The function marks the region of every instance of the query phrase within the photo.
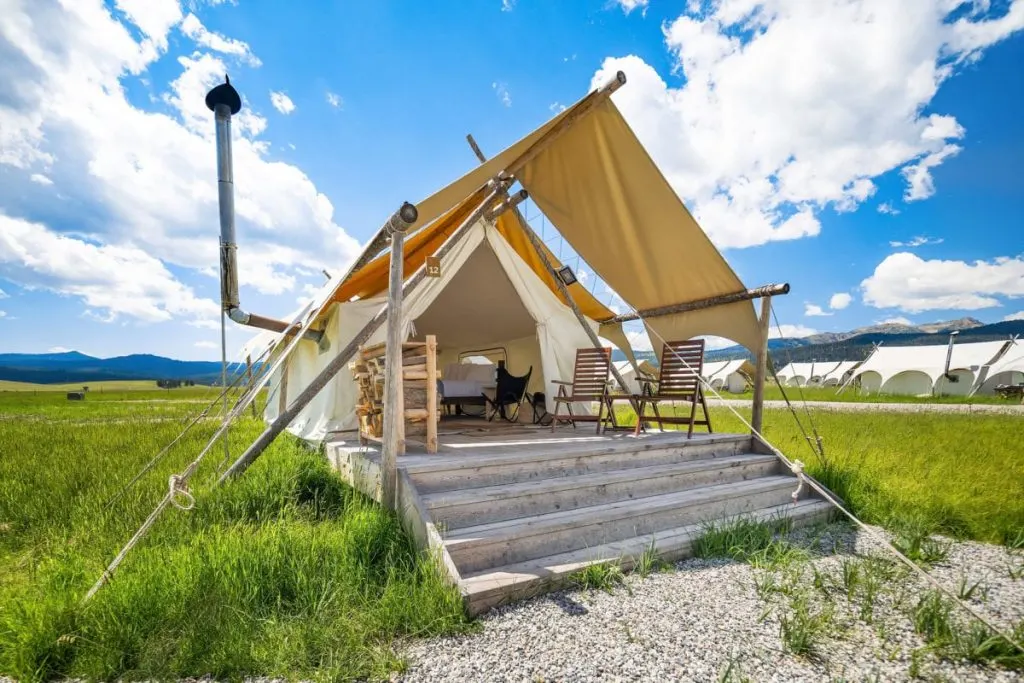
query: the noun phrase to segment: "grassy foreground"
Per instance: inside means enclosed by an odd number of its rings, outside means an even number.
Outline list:
[[[289,439],[280,438],[241,480],[215,491],[208,490],[224,452],[215,448],[193,481],[197,507],[189,513],[170,508],[105,589],[87,607],[79,604],[84,593],[165,492],[168,473],[181,470],[215,429],[215,423],[201,423],[157,468],[108,509],[106,503],[181,427],[181,421],[160,422],[132,417],[134,404],[125,403],[117,420],[107,416],[108,403],[96,403],[78,424],[14,415],[0,422],[0,663],[0,673],[24,681],[71,677],[94,679],[160,679],[209,675],[224,679],[256,675],[334,679],[381,677],[402,666],[395,647],[401,638],[459,631],[467,626],[460,599],[410,543],[395,518],[340,482],[329,470],[324,458]],[[235,455],[252,440],[261,424],[250,419],[232,433]],[[50,411],[78,410],[61,403]],[[0,397],[0,414],[8,414],[4,397]]]
[[[793,404],[805,401],[813,401],[857,403],[915,403],[938,404],[982,404],[1013,405],[1013,401],[990,395],[958,396],[949,395],[939,396],[920,396],[887,394],[875,392],[863,393],[853,386],[839,393],[836,388],[810,387],[784,387],[785,394]],[[784,400],[782,388],[770,381],[765,387],[765,400]],[[720,390],[722,397],[728,399],[752,399],[752,389],[740,394],[733,394]]]
[[[961,538],[1000,543],[1024,533],[1024,467],[1019,436],[1024,430],[1024,417],[972,414],[905,414],[878,412],[860,413],[813,412],[813,423],[822,438],[827,459],[825,463],[812,451],[789,411],[767,410],[765,418],[764,436],[790,458],[804,460],[809,472],[843,498],[857,515],[866,521],[893,528],[916,526]],[[742,422],[727,408],[712,409],[715,431],[745,432]],[[805,413],[799,415],[809,432],[811,426]],[[749,420],[749,409],[739,411]]]

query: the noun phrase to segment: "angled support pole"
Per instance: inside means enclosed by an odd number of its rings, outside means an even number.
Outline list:
[[[542,242],[519,211],[517,207],[513,206],[517,218],[531,244],[555,282],[561,294],[586,333],[595,348],[602,348],[599,338],[590,326],[572,296],[558,271],[549,258]],[[467,134],[467,141],[482,164],[487,159],[471,134]],[[630,393],[625,381],[618,369],[612,364],[611,369],[612,373],[623,392],[628,395]],[[639,411],[639,405],[631,399],[634,410]]]
[[[385,305],[360,331],[289,404],[255,441],[224,473],[218,481],[220,484],[243,473],[265,450],[270,444],[298,415],[309,403],[349,362],[363,345],[380,327],[388,318],[388,309]],[[511,181],[499,180],[493,184],[493,189],[435,254],[439,259],[443,257],[493,205],[495,201],[506,193]],[[407,203],[401,212],[395,214],[388,222],[401,221],[407,224],[403,230],[416,221],[415,207]],[[406,297],[426,276],[426,270],[424,265],[402,286],[402,298]]]

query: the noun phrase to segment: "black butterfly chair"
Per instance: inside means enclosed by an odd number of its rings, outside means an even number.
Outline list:
[[[505,420],[509,422],[517,422],[518,414],[522,404],[526,399],[526,392],[532,372],[532,365],[525,375],[520,377],[512,375],[503,367],[499,366],[497,370],[497,380],[493,399],[484,395],[490,413],[488,417],[488,421],[493,421],[494,417],[499,414]]]

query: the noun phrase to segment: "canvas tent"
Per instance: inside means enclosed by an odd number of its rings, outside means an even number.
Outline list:
[[[519,141],[416,205],[416,218],[408,228],[402,255],[406,286],[411,288],[401,311],[404,338],[437,335],[441,368],[450,360],[444,356],[486,343],[501,343],[509,347],[510,371],[520,375],[532,364],[535,376],[530,389],[543,389],[549,401],[555,393],[551,380],[571,378],[574,349],[593,345],[573,311],[578,309],[586,325],[633,357],[621,320],[577,283],[568,287],[568,300],[548,265],[562,266],[513,210],[470,226],[467,217],[493,212],[495,193],[506,177],[517,180],[577,254],[632,310],[640,311],[652,339],[684,339],[707,334],[730,338],[756,353],[762,344],[762,332],[748,291],[698,225],[652,161],[604,89],[599,89]],[[273,386],[286,388],[281,402],[269,401],[266,417],[270,420],[324,368],[337,368],[338,349],[347,348],[356,334],[369,334],[366,344],[383,339],[382,327],[369,332],[385,303],[392,260],[389,251],[372,258],[386,243],[380,231],[353,271],[331,281],[318,296],[304,321],[308,328],[327,331],[328,348],[303,339],[287,361],[288,380],[272,379]],[[351,425],[352,386],[341,371],[291,423],[290,430],[310,438]],[[439,278],[421,278],[427,258],[447,249]],[[495,285],[495,262],[508,283]],[[679,255],[685,254],[692,267],[679,268]],[[472,244],[491,252],[476,256]]]
[[[727,391],[731,393],[741,393],[746,389],[755,370],[754,366],[746,359],[728,360],[705,363],[703,378],[715,391]]]
[[[798,386],[815,385],[823,383],[823,378],[837,368],[838,363],[834,361],[826,362],[796,363],[790,363],[777,373],[780,382],[785,386]]]
[[[836,386],[842,385],[846,381],[848,373],[850,373],[859,365],[861,361],[841,361],[831,370],[821,376],[821,385],[825,387]]]
[[[636,369],[638,368],[642,376],[650,378],[657,378],[658,372],[656,367],[646,360],[641,360],[636,367],[629,361],[616,361],[614,364],[626,382],[629,393],[636,394],[641,393],[642,387],[639,381]]]
[[[847,383],[859,382],[862,391],[910,395],[950,394],[957,395],[969,395],[977,380],[987,374],[990,365],[1001,357],[1009,342],[996,342],[955,343],[949,367],[949,375],[955,379],[945,377],[948,345],[938,345],[897,347],[878,346],[872,354],[851,376]]]
[[[983,377],[979,377],[975,383],[974,392],[986,395],[994,394],[996,386],[1005,385],[1019,385],[1024,384],[1024,344],[1014,340],[1000,358],[988,368],[987,374]]]

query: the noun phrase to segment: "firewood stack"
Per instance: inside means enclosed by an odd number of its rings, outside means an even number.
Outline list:
[[[431,337],[427,342],[407,342],[402,345],[403,383],[404,438],[425,442],[428,452],[436,452],[436,426],[440,413],[439,406],[440,398],[436,390],[436,344]],[[358,360],[349,365],[360,391],[356,407],[361,437],[378,442],[383,437],[385,382],[385,363],[386,347],[384,342],[360,349]],[[433,429],[428,428],[432,418]],[[433,410],[429,405],[433,398]]]

